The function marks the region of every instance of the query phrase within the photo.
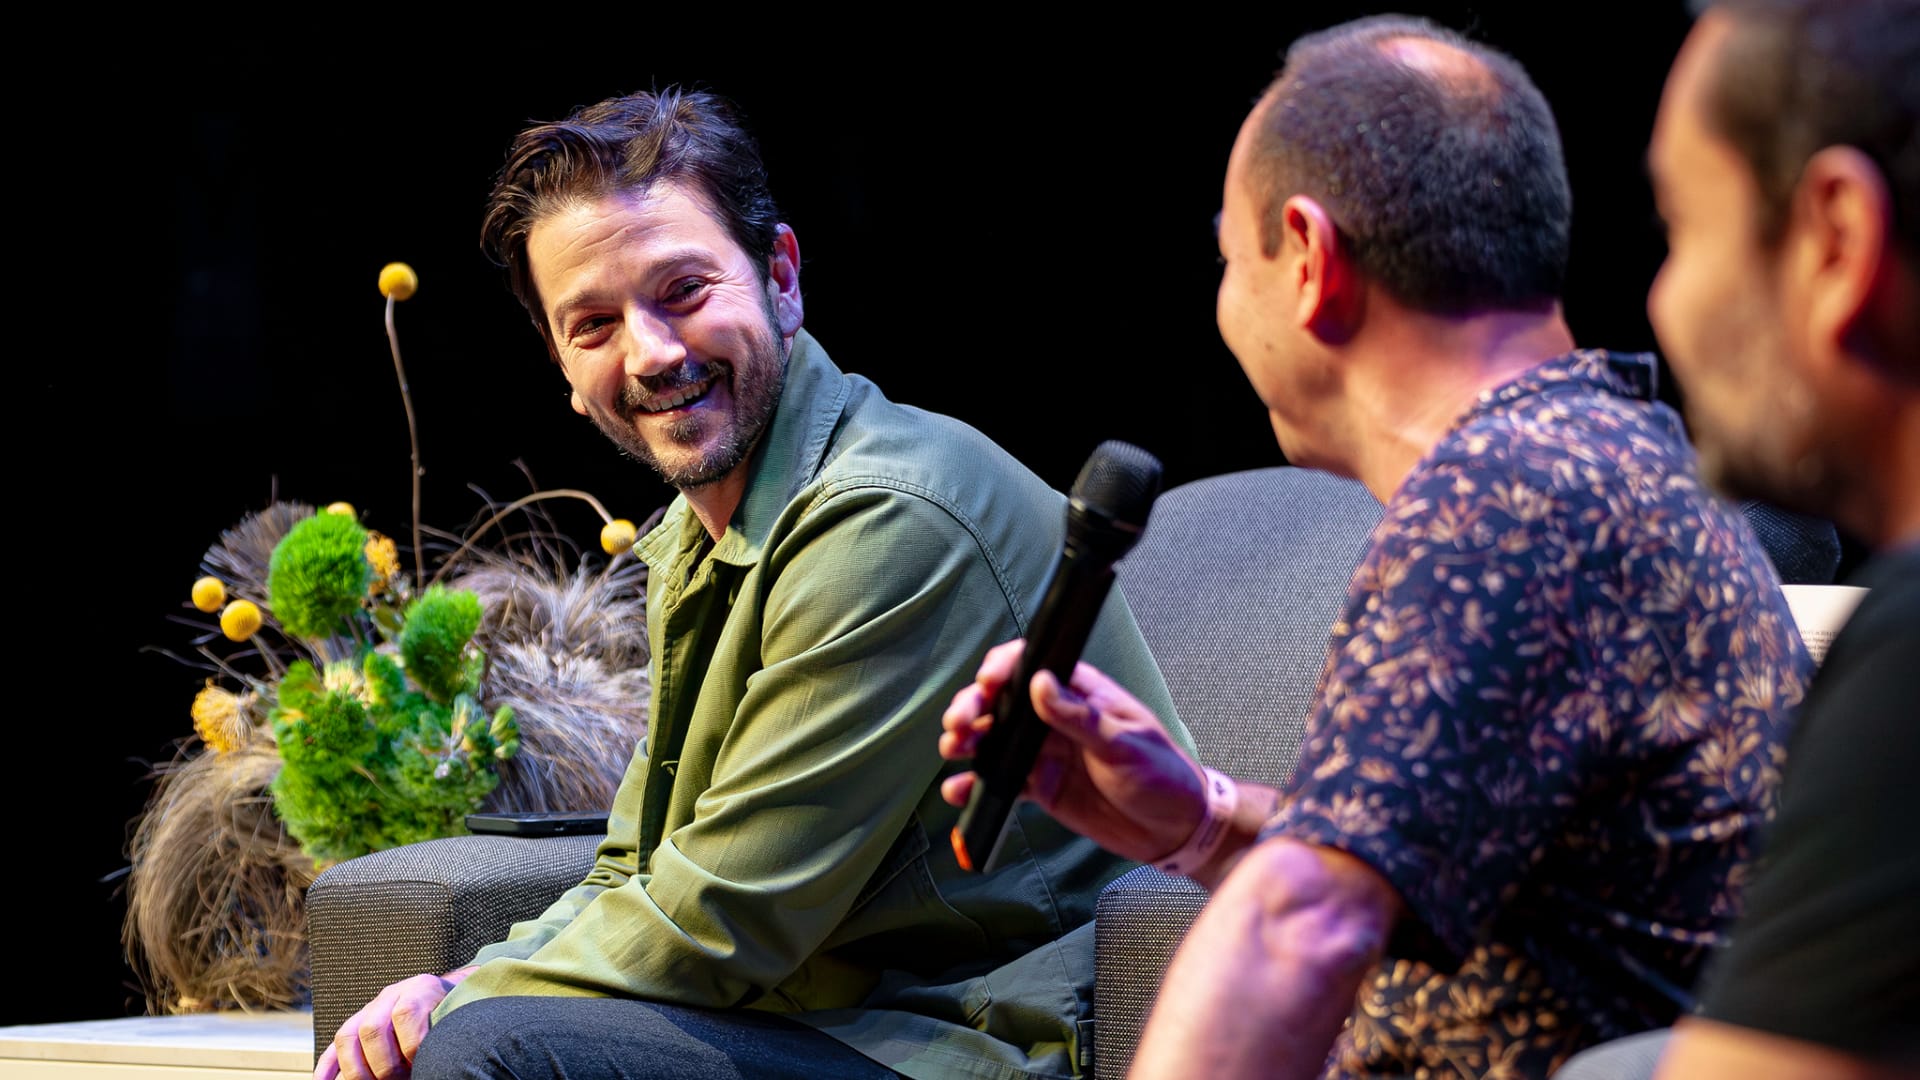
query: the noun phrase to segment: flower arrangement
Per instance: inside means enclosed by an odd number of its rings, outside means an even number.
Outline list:
[[[303,902],[306,888],[327,865],[384,848],[465,832],[464,817],[480,809],[604,809],[644,731],[650,689],[644,615],[646,568],[629,554],[638,529],[582,491],[540,490],[503,506],[487,505],[485,519],[461,535],[429,529],[420,520],[418,439],[414,440],[413,571],[404,569],[398,542],[363,523],[350,502],[315,506],[279,498],[224,532],[203,557],[182,621],[196,629],[194,663],[211,672],[189,706],[193,734],[180,740],[174,760],[154,769],[154,790],[130,836],[123,941],[153,1013],[296,1007],[308,1002]],[[561,536],[537,504],[556,497],[586,501],[603,519],[599,558]],[[419,280],[407,265],[394,262],[379,275],[394,361],[411,433],[414,415],[394,328],[394,304],[413,295]],[[493,531],[516,514],[527,526],[509,537]]]
[[[434,585],[416,598],[395,595],[395,576],[381,572],[394,543],[370,532],[338,507],[296,522],[270,552],[268,600],[286,634],[312,645],[317,658],[295,659],[259,697],[273,702],[266,715],[283,765],[270,786],[277,814],[315,862],[329,862],[423,839],[456,834],[463,820],[499,782],[496,764],[518,753],[519,740],[512,707],[502,704],[487,717],[479,702],[486,659],[473,640],[482,616],[477,593]],[[234,742],[232,729],[245,715],[235,694],[210,683],[194,701],[195,732],[216,751]],[[222,611],[222,631],[230,638],[250,639],[264,624],[257,605],[239,599]],[[382,634],[395,650],[374,647]]]

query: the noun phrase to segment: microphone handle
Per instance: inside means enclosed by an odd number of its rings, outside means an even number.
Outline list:
[[[997,866],[1009,819],[1050,729],[1034,712],[1030,688],[1032,677],[1042,669],[1050,671],[1065,686],[1088,640],[1115,576],[1112,562],[1068,549],[1063,555],[1034,620],[1018,671],[996,698],[993,724],[983,736],[971,764],[977,780],[950,838],[962,869],[988,871]]]

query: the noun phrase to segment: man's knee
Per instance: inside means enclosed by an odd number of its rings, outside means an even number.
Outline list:
[[[474,1080],[521,1075],[516,1068],[520,1055],[519,1048],[525,1046],[525,1025],[511,1025],[506,1014],[511,1011],[505,999],[481,999],[452,1010],[430,1028],[416,1054],[412,1074],[414,1080]],[[537,1029],[529,1033],[538,1039]]]

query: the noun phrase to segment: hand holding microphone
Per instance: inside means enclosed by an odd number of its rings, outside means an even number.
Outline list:
[[[956,857],[965,869],[985,871],[996,866],[1010,813],[1021,795],[1050,729],[1037,715],[1029,688],[1035,674],[1046,670],[1063,686],[1067,685],[1114,579],[1114,565],[1138,540],[1160,486],[1161,464],[1151,454],[1123,442],[1109,441],[1099,446],[1081,471],[1069,499],[1065,545],[1023,645],[1001,646],[987,664],[1012,662],[1009,682],[993,695],[993,723],[971,748],[972,776],[952,789],[965,791],[965,807],[952,836]],[[942,752],[952,758],[970,744],[964,716],[970,700],[980,705],[978,683],[958,694],[947,718],[948,736],[942,737]],[[1151,720],[1151,714],[1102,675],[1097,681],[1122,696],[1135,711]],[[1064,822],[1106,843],[1074,820]],[[1150,725],[1164,743],[1164,732],[1155,721]]]

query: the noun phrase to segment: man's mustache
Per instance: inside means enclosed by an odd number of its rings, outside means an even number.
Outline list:
[[[702,386],[724,375],[730,368],[723,362],[687,360],[668,371],[652,375],[631,377],[621,388],[618,405],[626,412],[656,410],[662,402],[689,388]]]

